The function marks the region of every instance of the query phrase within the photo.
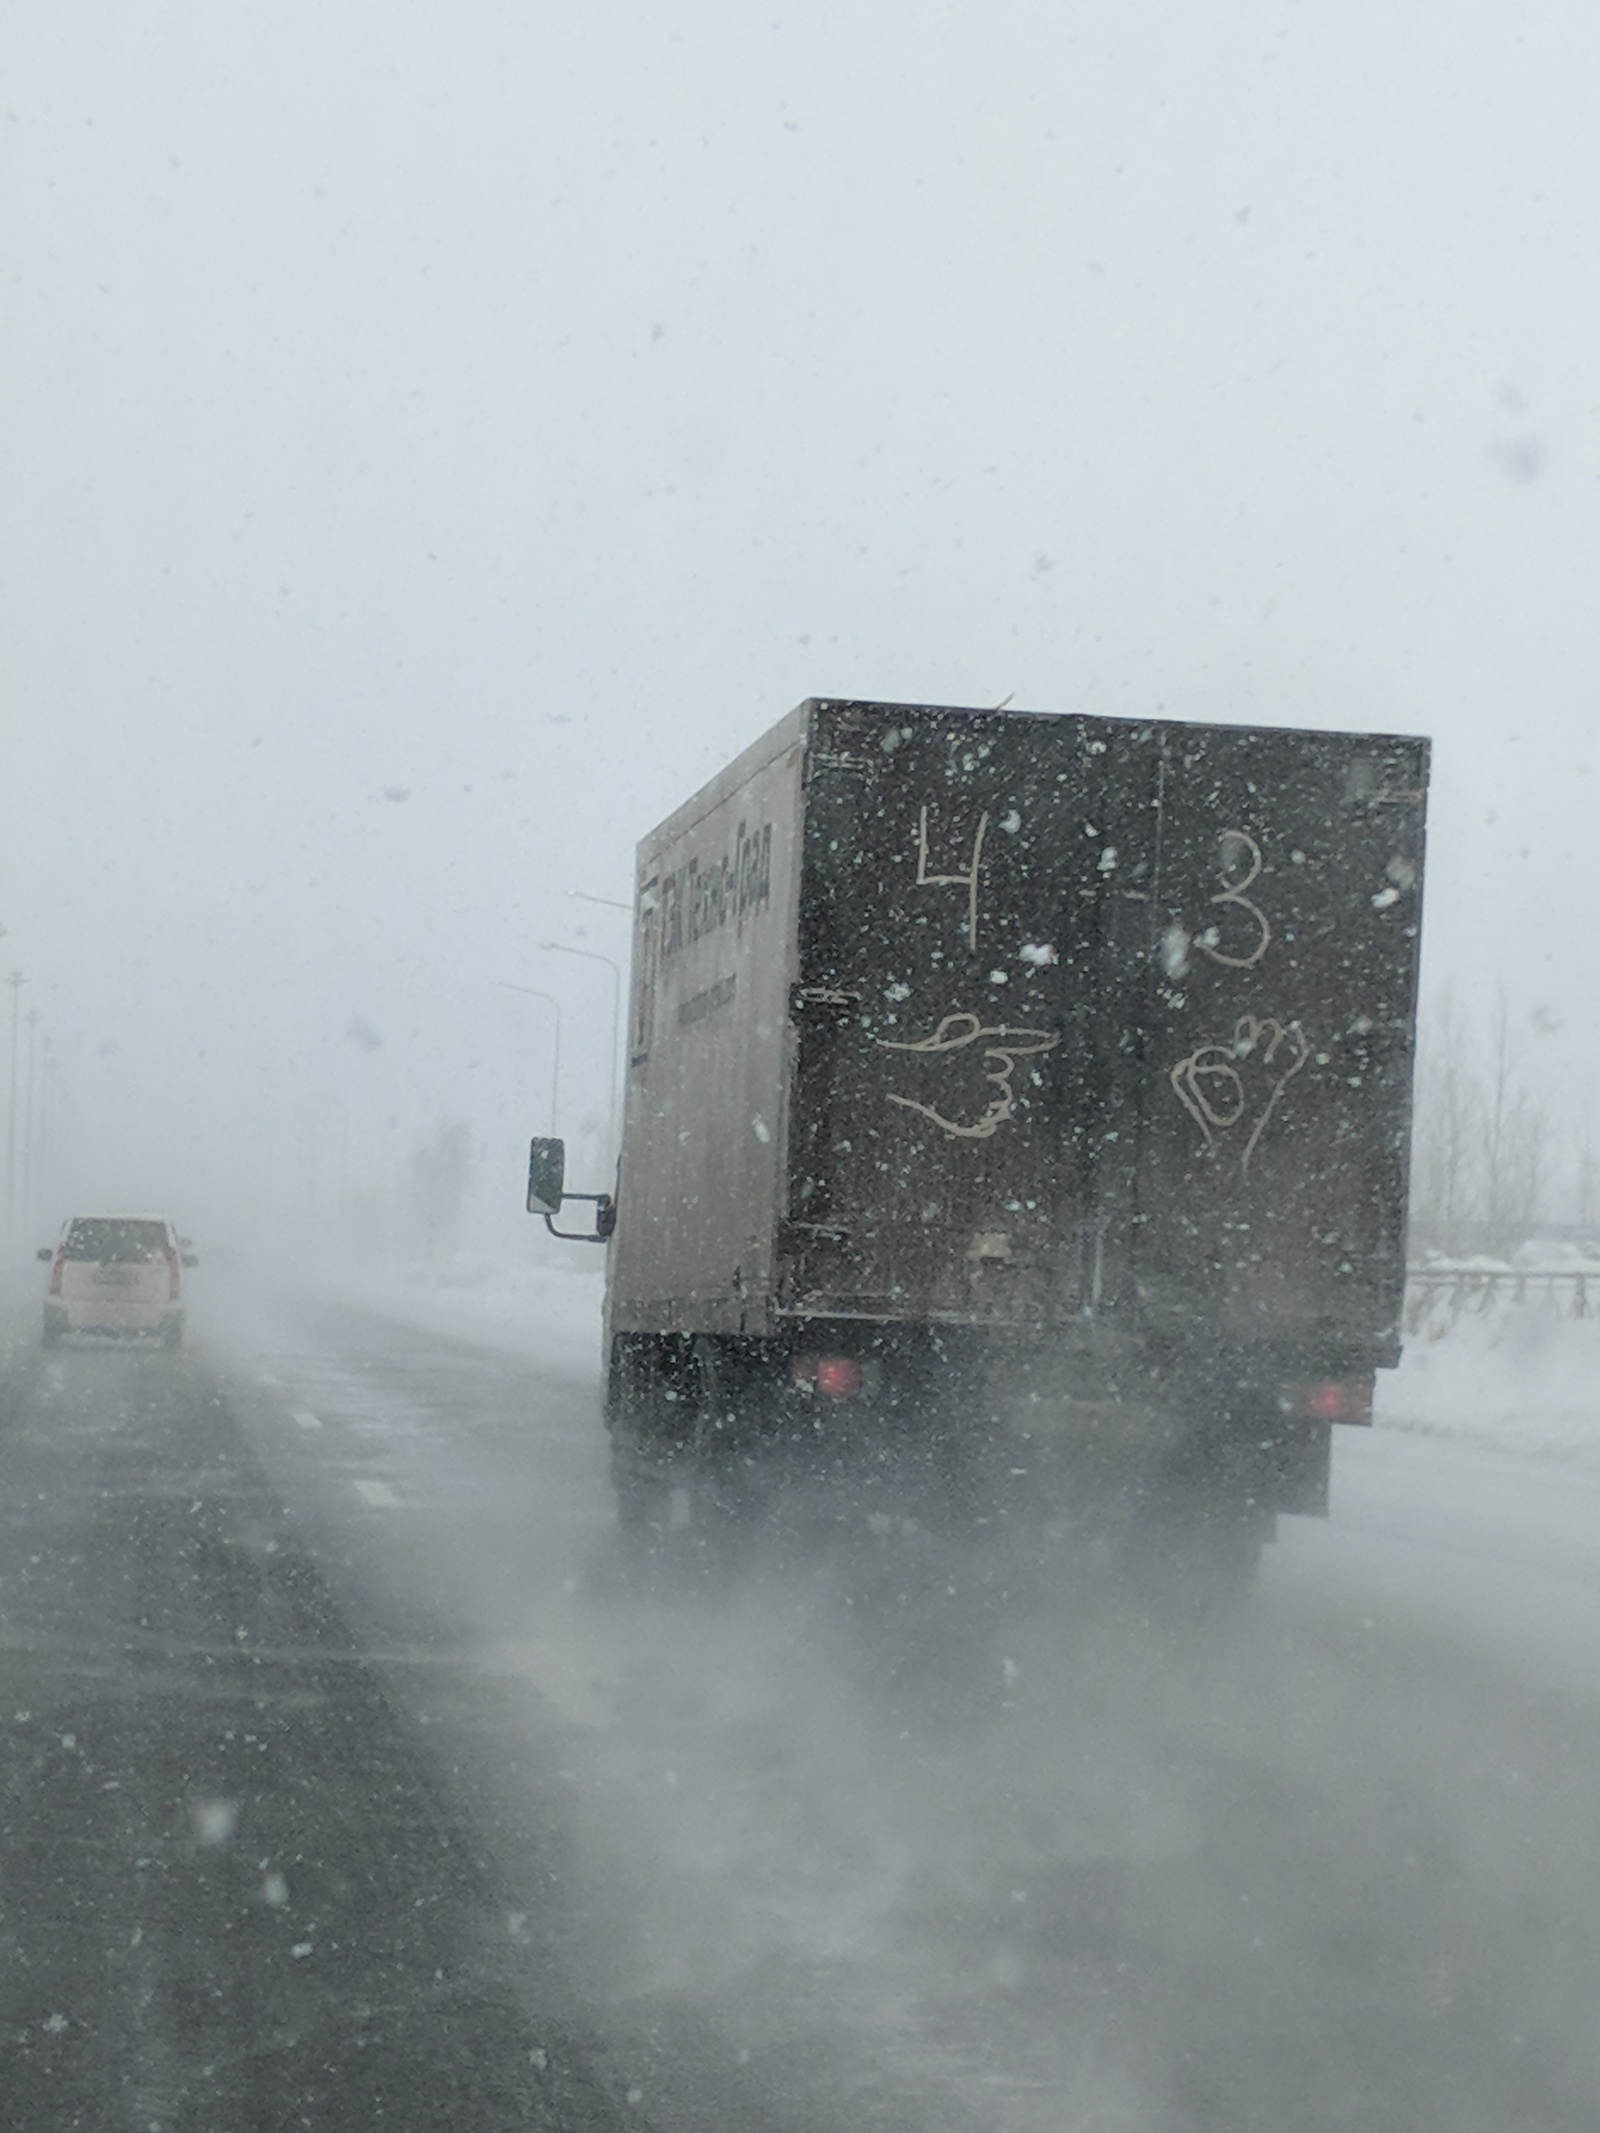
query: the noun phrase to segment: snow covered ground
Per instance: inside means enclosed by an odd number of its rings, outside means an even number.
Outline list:
[[[535,1360],[562,1377],[598,1380],[602,1344],[601,1319],[604,1279],[598,1255],[593,1269],[538,1262],[509,1252],[459,1253],[435,1260],[319,1269],[318,1287],[374,1314]]]
[[[1379,1376],[1378,1426],[1470,1442],[1493,1449],[1538,1454],[1600,1471],[1600,1268],[1588,1256],[1550,1246],[1528,1248],[1515,1265],[1487,1260],[1430,1262],[1427,1288],[1414,1284],[1408,1304],[1408,1338],[1400,1368]]]
[[[1505,1265],[1476,1261],[1462,1271],[1498,1279],[1413,1299],[1416,1323],[1399,1370],[1379,1375],[1377,1427],[1548,1457],[1600,1470],[1600,1270],[1596,1270],[1592,1317],[1574,1318],[1572,1287],[1529,1277],[1519,1301],[1505,1280]],[[543,1264],[508,1253],[479,1252],[426,1262],[341,1270],[328,1280],[340,1296],[382,1316],[529,1357],[569,1378],[597,1379],[600,1365],[602,1269]],[[1537,1264],[1556,1265],[1556,1255],[1548,1252]]]
[[[1380,1377],[1376,1416],[1379,1427],[1471,1442],[1493,1449],[1542,1455],[1600,1470],[1600,1322],[1559,1320],[1524,1309],[1500,1308],[1489,1317],[1462,1319],[1434,1339],[1411,1339],[1399,1370]]]

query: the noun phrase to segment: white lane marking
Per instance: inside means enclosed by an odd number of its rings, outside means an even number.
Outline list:
[[[292,1418],[302,1430],[310,1431],[319,1430],[323,1427],[321,1420],[315,1413],[307,1409],[297,1408],[291,1410]]]
[[[400,1500],[388,1484],[380,1480],[361,1478],[355,1478],[352,1484],[369,1505],[376,1507],[398,1507]]]

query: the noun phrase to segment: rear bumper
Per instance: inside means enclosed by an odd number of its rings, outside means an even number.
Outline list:
[[[77,1333],[130,1338],[151,1337],[171,1340],[182,1336],[185,1314],[181,1306],[153,1310],[149,1307],[125,1306],[120,1308],[106,1303],[60,1302],[51,1299],[43,1307],[43,1331],[51,1338]]]

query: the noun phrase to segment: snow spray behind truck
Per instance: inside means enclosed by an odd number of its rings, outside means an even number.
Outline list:
[[[1208,1526],[1251,1555],[1278,1513],[1326,1510],[1331,1424],[1370,1420],[1374,1371],[1398,1361],[1428,743],[1411,738],[810,699],[641,842],[638,853],[626,1092],[616,1204],[599,1195],[598,1236],[609,1236],[606,1415],[623,1524],[650,1524],[676,1485],[713,1510],[833,1469],[879,1509],[928,1491],[981,1516],[1010,1506]],[[528,1205],[548,1218],[562,1207],[562,1144],[534,1143]]]

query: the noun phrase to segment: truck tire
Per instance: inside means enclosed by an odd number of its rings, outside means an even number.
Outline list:
[[[631,1542],[654,1541],[669,1523],[671,1489],[654,1477],[643,1475],[631,1466],[616,1461],[613,1466],[612,1480],[616,1500],[619,1531]]]
[[[1204,1529],[1192,1535],[1178,1562],[1181,1580],[1180,1597],[1201,1613],[1213,1613],[1242,1603],[1251,1591],[1258,1573],[1263,1543],[1260,1534],[1241,1520]]]
[[[724,1342],[706,1337],[697,1341],[693,1351],[690,1516],[704,1543],[722,1560],[738,1552],[749,1529],[760,1520],[766,1499],[756,1469],[750,1410],[751,1391],[738,1355]]]
[[[1204,1618],[1243,1602],[1254,1583],[1271,1521],[1246,1503],[1228,1501],[1200,1488],[1165,1493],[1151,1508],[1141,1531],[1139,1580],[1160,1601]]]
[[[651,1336],[619,1335],[613,1339],[606,1390],[605,1417],[611,1444],[610,1474],[616,1501],[619,1531],[630,1545],[654,1544],[669,1523],[672,1486],[659,1469],[676,1456],[681,1402],[668,1400],[668,1359],[660,1343]]]

